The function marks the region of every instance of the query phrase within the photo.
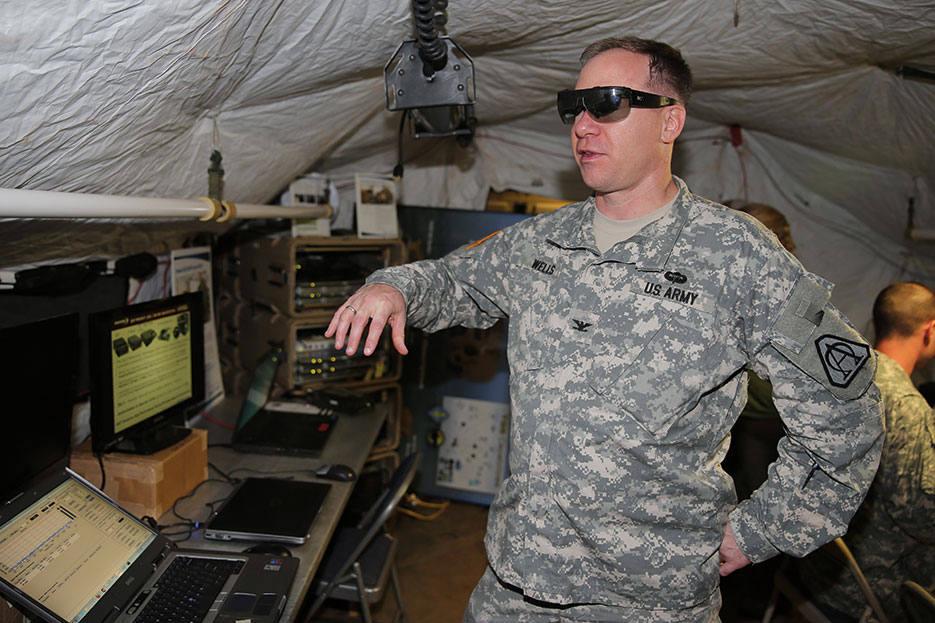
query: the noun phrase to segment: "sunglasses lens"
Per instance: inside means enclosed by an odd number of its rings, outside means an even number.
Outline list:
[[[557,104],[558,112],[563,123],[567,125],[572,124],[577,116],[584,108],[577,92],[573,90],[563,90],[558,93],[557,100]]]
[[[567,125],[571,125],[582,111],[587,110],[593,118],[598,119],[603,122],[612,122],[622,120],[629,114],[629,95],[627,90],[616,87],[596,87],[591,89],[577,90],[564,90],[559,92],[557,98],[557,107],[562,122]]]
[[[629,100],[626,93],[612,87],[589,89],[583,96],[584,106],[594,118],[606,122],[611,122],[624,119],[629,113]]]

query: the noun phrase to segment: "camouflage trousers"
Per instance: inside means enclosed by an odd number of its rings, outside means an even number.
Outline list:
[[[462,623],[563,623],[567,622],[584,623],[719,623],[718,612],[721,604],[719,591],[715,593],[709,602],[689,609],[675,610],[644,609],[598,604],[582,604],[560,605],[534,600],[524,596],[520,590],[501,581],[488,566],[484,574],[472,593]]]

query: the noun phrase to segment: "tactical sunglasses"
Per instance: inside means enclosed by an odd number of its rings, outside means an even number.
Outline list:
[[[581,112],[587,110],[594,118],[603,122],[610,122],[622,120],[628,115],[630,108],[659,108],[679,104],[679,100],[669,97],[635,90],[627,87],[612,86],[598,87],[578,90],[563,90],[557,93],[557,106],[562,122],[567,125],[572,124]]]

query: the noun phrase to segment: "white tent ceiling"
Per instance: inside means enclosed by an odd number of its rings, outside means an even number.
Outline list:
[[[491,186],[578,200],[584,195],[568,145],[568,132],[554,112],[555,91],[574,85],[578,55],[587,43],[606,36],[630,34],[663,40],[680,48],[694,70],[697,91],[689,107],[690,122],[677,147],[675,169],[696,192],[718,200],[739,198],[770,203],[787,213],[804,264],[838,284],[834,300],[864,330],[875,291],[892,280],[910,278],[935,283],[935,244],[908,241],[904,236],[909,202],[914,202],[917,226],[935,227],[935,83],[903,79],[891,68],[906,65],[935,72],[935,4],[918,0],[531,0],[451,0],[445,32],[473,57],[477,90],[477,136],[467,149],[448,139],[405,140],[406,168],[399,199],[408,204],[481,209]],[[295,178],[313,170],[344,183],[353,172],[389,173],[395,164],[399,115],[385,110],[383,68],[401,41],[415,38],[411,7],[406,0],[49,1],[20,2],[0,1],[0,187],[162,197],[195,197],[206,194],[210,151],[223,152],[227,199],[251,204],[272,201]],[[23,236],[23,223],[0,221],[0,244],[16,251],[0,256],[0,265],[63,252],[61,246]],[[56,224],[74,240],[83,223]]]

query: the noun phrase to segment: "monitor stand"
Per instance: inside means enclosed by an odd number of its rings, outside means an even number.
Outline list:
[[[144,431],[140,433],[124,437],[118,443],[108,450],[118,452],[134,454],[150,455],[173,445],[184,439],[191,433],[191,429],[177,426],[162,426],[157,428]]]

